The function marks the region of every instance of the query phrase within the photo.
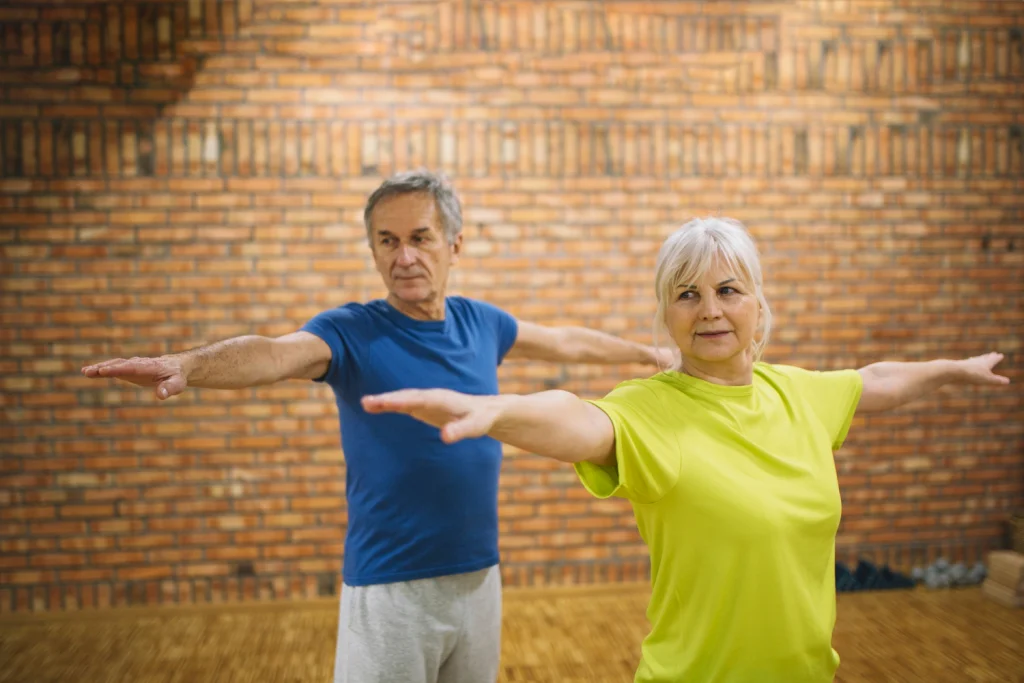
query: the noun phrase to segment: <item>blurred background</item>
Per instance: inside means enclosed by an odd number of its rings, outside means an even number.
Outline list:
[[[0,366],[2,461],[0,473],[0,632],[13,644],[52,643],[47,652],[7,649],[8,676],[50,681],[39,662],[54,657],[80,680],[108,680],[111,672],[85,675],[52,624],[91,638],[102,630],[89,620],[111,608],[259,602],[298,606],[313,598],[336,606],[345,529],[344,465],[333,398],[328,389],[298,382],[239,392],[191,391],[163,405],[133,387],[84,379],[79,367],[108,357],[163,354],[242,334],[290,333],[320,310],[385,294],[365,241],[361,212],[368,193],[393,172],[421,167],[445,171],[463,198],[466,254],[454,275],[453,292],[484,299],[534,323],[583,325],[652,343],[654,259],[662,238],[691,217],[715,214],[742,219],[760,243],[776,325],[766,359],[816,370],[1002,351],[1009,388],[946,390],[897,412],[856,422],[837,460],[844,510],[836,556],[910,571],[942,559],[971,566],[1014,542],[1013,514],[1024,506],[1024,410],[1020,354],[1024,307],[1024,6],[1018,0],[724,0],[720,2],[230,0],[20,0],[0,6]],[[640,592],[650,569],[627,502],[590,499],[568,467],[508,450],[500,490],[502,570],[506,588],[620,584]],[[507,393],[559,388],[596,396],[645,368],[565,366],[508,362],[499,373]],[[1024,619],[974,590],[954,598],[964,615],[992,612],[1005,630],[977,645],[994,677],[947,679],[1011,681],[1024,670]],[[309,678],[256,674],[255,680],[326,680],[333,651],[334,606],[327,608]],[[618,642],[619,680],[630,680],[644,626],[642,596],[619,617],[640,624]],[[526,636],[559,617],[552,598],[511,613]],[[569,680],[583,665],[571,659],[508,680]],[[866,615],[901,611],[877,595]],[[911,667],[900,680],[941,680]],[[889,680],[868,668],[857,680]],[[139,669],[119,680],[150,680]],[[944,607],[921,617],[943,622]]]

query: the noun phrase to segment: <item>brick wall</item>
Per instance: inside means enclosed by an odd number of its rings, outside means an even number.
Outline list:
[[[1024,16],[1017,0],[829,0],[786,2],[304,2],[265,1],[23,2],[0,7],[0,182],[2,461],[0,484],[0,611],[317,595],[334,591],[346,521],[343,460],[331,396],[306,382],[238,392],[192,391],[164,405],[125,386],[87,381],[77,373],[82,364],[108,357],[161,354],[244,333],[285,334],[322,309],[382,294],[358,218],[364,198],[384,174],[421,165],[449,171],[466,205],[466,254],[453,286],[536,322],[589,325],[645,342],[651,337],[653,258],[662,237],[688,217],[715,212],[743,219],[761,242],[778,325],[768,359],[820,369],[1004,350],[1014,386],[996,390],[945,391],[908,409],[857,423],[837,462],[846,507],[838,551],[906,564],[938,553],[970,559],[1001,542],[1001,522],[1024,501],[1024,414],[1020,384],[1024,273]],[[626,504],[589,499],[566,466],[509,452],[500,491],[504,578],[509,585],[644,578],[647,558]],[[509,363],[501,373],[506,392],[561,387],[594,396],[643,369]]]

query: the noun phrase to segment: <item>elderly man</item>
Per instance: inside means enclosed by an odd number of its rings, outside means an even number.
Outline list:
[[[441,387],[473,395],[492,395],[498,392],[497,367],[505,357],[576,363],[670,363],[671,354],[580,327],[546,327],[521,321],[488,303],[446,295],[449,272],[457,263],[463,243],[461,208],[456,194],[442,178],[426,172],[411,172],[387,180],[369,197],[363,217],[375,264],[388,291],[387,299],[345,305],[320,313],[296,332],[276,338],[244,336],[162,358],[113,359],[83,368],[87,377],[116,378],[153,388],[161,400],[182,392],[187,387],[238,389],[296,378],[328,383],[335,392],[347,465],[348,530],[346,539],[335,673],[335,683],[478,683],[496,680],[500,649],[501,583],[499,570],[497,496],[502,446],[490,438],[471,439],[454,447],[443,444],[436,430],[402,414],[367,414],[360,397],[401,389]]]

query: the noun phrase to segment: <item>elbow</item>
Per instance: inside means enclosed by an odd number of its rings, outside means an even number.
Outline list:
[[[879,363],[874,363],[860,368],[859,367],[858,372],[861,376],[865,387],[869,382],[882,380],[883,375],[879,371]]]
[[[907,397],[898,385],[877,378],[865,379],[857,409],[862,413],[884,412],[898,407],[907,402]]]
[[[294,360],[286,347],[276,339],[263,337],[260,341],[267,345],[269,350],[268,357],[269,361],[262,366],[259,376],[253,384],[259,386],[272,384],[299,376]]]

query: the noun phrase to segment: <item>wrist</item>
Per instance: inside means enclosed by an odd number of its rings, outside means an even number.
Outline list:
[[[508,417],[513,414],[516,406],[521,403],[522,396],[511,394],[498,394],[500,395],[489,396],[485,398],[490,404],[490,408],[492,412],[491,426],[488,431],[488,435],[500,441],[505,440],[500,437],[508,437],[502,430],[508,430]]]
[[[658,348],[651,346],[643,346],[644,362],[651,365],[657,365],[659,360]]]
[[[170,354],[162,357],[162,359],[177,366],[187,384],[195,370],[195,363],[193,358],[186,354]]]
[[[936,359],[917,363],[923,371],[919,377],[919,381],[924,381],[930,388],[937,388],[946,384],[962,382],[965,378],[964,369],[958,361],[945,359]]]
[[[488,396],[487,399],[490,403],[495,416],[495,423],[508,415],[510,411],[514,409],[515,405],[520,402],[522,396],[515,394],[498,394],[500,395]]]
[[[943,359],[932,361],[939,369],[938,375],[948,382],[959,382],[965,380],[968,374],[962,361]]]

